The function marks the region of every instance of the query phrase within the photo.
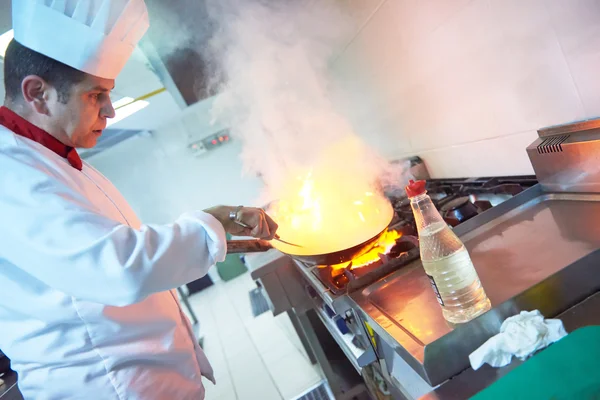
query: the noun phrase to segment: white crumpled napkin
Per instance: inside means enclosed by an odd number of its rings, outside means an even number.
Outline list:
[[[486,362],[493,367],[501,367],[509,364],[513,356],[523,360],[536,351],[543,348],[567,335],[562,322],[556,319],[545,319],[537,309],[533,311],[523,311],[519,314],[506,319],[501,326],[500,333],[492,337],[469,356],[471,366],[475,371]]]

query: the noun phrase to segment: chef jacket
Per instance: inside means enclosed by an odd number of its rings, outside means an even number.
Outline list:
[[[214,381],[212,368],[194,337],[190,322],[181,309],[175,288],[202,277],[213,264],[224,260],[226,249],[225,233],[221,224],[212,216],[203,212],[186,213],[170,225],[143,225],[120,193],[102,174],[80,159],[75,150],[63,144],[3,106],[0,110],[0,347],[12,361],[13,368],[18,372],[20,390],[26,399],[43,400],[88,399],[116,400],[203,399],[204,391],[201,374]],[[122,164],[126,174],[127,163]]]

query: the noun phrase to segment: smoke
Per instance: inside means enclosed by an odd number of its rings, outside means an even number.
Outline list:
[[[332,94],[334,89],[329,76],[329,64],[350,38],[355,28],[351,19],[340,10],[335,1],[301,0],[207,0],[207,10],[216,29],[210,44],[210,56],[216,60],[226,82],[219,88],[212,112],[213,121],[223,121],[230,127],[231,135],[243,142],[242,158],[246,174],[260,175],[265,182],[267,191],[265,199],[275,199],[289,187],[291,178],[303,178],[310,174],[315,179],[336,186],[336,193],[343,198],[356,195],[355,191],[378,185],[403,184],[405,180],[405,165],[392,166],[360,140],[345,117],[336,109]]]

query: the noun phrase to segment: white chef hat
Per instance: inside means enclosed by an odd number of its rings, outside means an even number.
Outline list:
[[[143,0],[12,0],[12,15],[15,40],[24,46],[86,73],[106,79],[114,79],[123,68],[138,42],[145,33],[149,26],[147,9]]]

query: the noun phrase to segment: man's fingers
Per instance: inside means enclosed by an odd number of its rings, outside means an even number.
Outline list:
[[[269,232],[267,233],[269,234],[268,239],[273,239],[275,236],[278,228],[278,224],[267,214],[266,213],[264,214],[266,223],[268,227]]]
[[[260,214],[259,214],[261,222],[261,229],[257,237],[258,237],[262,239],[271,239],[272,237],[271,231],[268,223],[266,214],[261,210],[260,209]]]
[[[252,230],[252,236],[259,238],[261,238],[263,233],[264,228],[263,225],[264,225],[262,215],[258,214],[254,216],[253,220],[256,221],[255,224],[254,228]]]
[[[244,233],[254,237],[269,240],[274,238],[278,227],[277,223],[261,209],[257,208],[244,208],[239,211],[238,216],[238,221],[242,224],[247,226],[249,228],[244,229]]]

